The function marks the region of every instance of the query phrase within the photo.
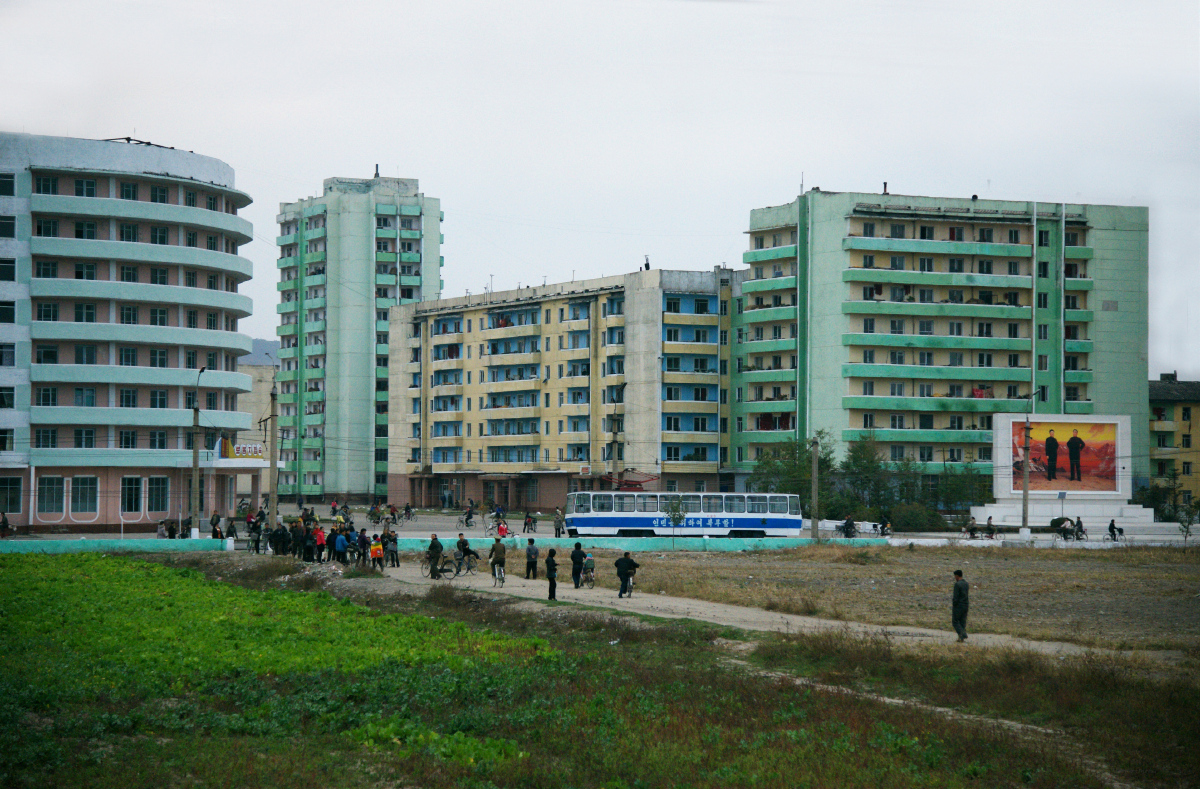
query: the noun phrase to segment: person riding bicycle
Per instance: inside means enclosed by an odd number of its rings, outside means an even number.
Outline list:
[[[481,560],[479,554],[469,546],[469,540],[464,537],[463,533],[459,532],[456,547],[458,553],[457,562],[457,569],[460,573],[462,567],[468,556],[473,556],[477,561]]]
[[[502,542],[500,537],[496,537],[494,542],[489,551],[489,564],[491,568],[492,575],[495,576],[497,567],[504,568],[506,561],[506,547]]]
[[[404,505],[403,516],[405,520],[411,520],[413,516],[413,511],[410,503],[407,503]]]
[[[583,569],[582,576],[585,578],[592,578],[594,581],[595,561],[592,555],[588,553],[583,563]]]
[[[848,516],[840,530],[846,538],[851,538],[855,536],[856,532],[856,526],[854,520]]]
[[[989,516],[986,523],[986,534],[989,539],[994,539],[996,533],[996,529],[993,523],[993,520],[991,516]]]
[[[1115,525],[1115,519],[1111,519],[1108,527],[1108,531],[1111,539],[1114,543],[1118,541],[1118,531],[1123,536],[1123,529],[1119,529]]]
[[[527,533],[531,531],[536,532],[536,526],[537,520],[533,517],[531,513],[527,511],[526,514],[523,525],[523,531]]]
[[[1073,535],[1075,540],[1082,540],[1086,533],[1086,532],[1083,526],[1081,518],[1077,516],[1073,526]]]

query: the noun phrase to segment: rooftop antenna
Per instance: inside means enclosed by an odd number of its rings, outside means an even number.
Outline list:
[[[650,269],[650,263],[648,255],[645,255],[645,259],[644,270],[649,271]]]
[[[376,163],[375,168],[375,172],[374,176],[375,178],[379,178],[380,176],[378,163]]]

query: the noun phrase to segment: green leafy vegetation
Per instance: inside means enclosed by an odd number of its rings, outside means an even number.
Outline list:
[[[207,580],[199,572],[119,557],[70,556],[0,559],[0,756],[0,785],[19,787],[261,786],[588,787],[844,787],[1098,786],[1079,766],[992,729],[966,729],[959,723],[729,670],[711,641],[722,631],[688,622],[658,626],[558,607],[536,617],[505,603],[436,586],[428,598],[373,597],[371,607],[335,600],[322,592],[257,591]]]

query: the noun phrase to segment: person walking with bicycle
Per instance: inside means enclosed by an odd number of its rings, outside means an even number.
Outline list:
[[[632,594],[631,587],[631,579],[640,565],[630,557],[630,552],[626,551],[622,557],[616,560],[615,565],[621,584],[619,594],[619,598],[623,598],[627,593]]]
[[[438,539],[436,534],[431,534],[431,541],[427,551],[430,568],[430,577],[436,580],[440,575],[440,570],[443,552],[443,547]]]
[[[533,538],[528,538],[528,544],[525,549],[526,559],[526,579],[530,579],[532,573],[532,579],[536,580],[537,576],[537,563],[539,556],[539,549],[535,546]]]
[[[506,561],[506,547],[502,542],[500,537],[496,537],[489,551],[489,564],[491,568],[493,577],[497,577],[497,567],[502,576]]]
[[[587,557],[586,553],[582,550],[580,542],[576,542],[573,550],[570,555],[572,567],[572,578],[576,589],[580,588],[584,564]]]
[[[565,522],[563,513],[561,507],[555,509],[554,518],[554,525],[555,537],[559,538],[563,536],[565,529]]]

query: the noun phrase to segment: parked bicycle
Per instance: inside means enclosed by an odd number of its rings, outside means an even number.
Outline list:
[[[453,559],[443,553],[438,568],[438,578],[444,580],[451,580],[459,574]],[[431,573],[431,566],[428,554],[423,557],[420,566],[422,577],[430,577]]]
[[[593,589],[595,585],[595,572],[594,568],[585,568],[580,575],[580,581],[581,585],[589,589]]]

